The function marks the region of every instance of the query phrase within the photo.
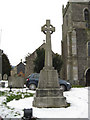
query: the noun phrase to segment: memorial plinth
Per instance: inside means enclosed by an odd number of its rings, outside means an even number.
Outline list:
[[[43,31],[45,35],[46,33],[46,39],[45,54],[45,66],[40,72],[40,76],[39,80],[38,87],[36,90],[36,94],[34,98],[33,105],[34,107],[45,108],[55,108],[66,107],[67,105],[66,99],[63,95],[63,91],[60,90],[60,87],[58,79],[58,74],[56,69],[55,71],[52,65],[52,56],[51,41],[51,35],[54,31],[55,33],[55,27],[54,27],[50,24],[50,20],[46,20],[46,24],[42,27],[42,33]]]

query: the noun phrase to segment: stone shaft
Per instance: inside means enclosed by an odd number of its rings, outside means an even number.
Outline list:
[[[51,41],[51,34],[55,31],[55,27],[54,27],[50,24],[50,20],[46,20],[46,24],[42,27],[42,33],[43,31],[45,35],[46,33],[46,42],[45,55],[45,67],[47,68],[48,66],[48,68],[52,67],[52,54]]]
[[[60,88],[58,79],[58,75],[57,71],[53,69],[49,69],[43,68],[44,69],[40,71],[40,75],[38,87],[40,89],[49,88],[53,89],[51,88]]]

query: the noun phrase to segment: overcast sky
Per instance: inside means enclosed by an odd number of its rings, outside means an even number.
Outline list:
[[[0,0],[0,40],[0,48],[5,52],[3,53],[7,54],[10,61],[11,65],[17,65],[20,61],[22,58],[24,61],[25,56],[29,53],[31,53],[43,43],[43,40],[45,40],[45,33],[44,35],[42,31],[41,33],[41,26],[42,26],[46,23],[46,19],[50,19],[51,20],[51,24],[56,28],[56,31],[52,34],[51,39],[52,37],[52,50],[56,53],[62,54],[61,53],[61,48],[62,30],[62,7],[63,3],[65,6],[68,0]]]

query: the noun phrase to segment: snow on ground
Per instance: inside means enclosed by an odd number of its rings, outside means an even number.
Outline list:
[[[29,108],[33,108],[33,116],[39,118],[88,118],[88,88],[86,87],[84,88],[73,88],[69,91],[64,92],[64,96],[66,97],[68,103],[70,103],[70,107],[66,108],[36,108],[32,106],[33,98],[33,97],[26,98],[18,100],[14,100],[8,103],[7,106],[9,107],[4,107],[6,106],[1,103],[4,101],[5,97],[0,97],[0,116],[8,118],[19,118],[23,117],[23,109],[26,108],[26,109]],[[3,91],[8,90],[8,88],[3,88],[1,89],[0,88],[0,92],[1,90]],[[35,93],[35,91],[31,91],[29,90],[26,92],[31,92]],[[24,91],[26,91],[26,89],[23,90]],[[22,92],[22,88],[21,90]],[[89,90],[90,92],[90,89]]]

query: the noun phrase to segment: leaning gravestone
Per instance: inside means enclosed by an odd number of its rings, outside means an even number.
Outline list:
[[[22,77],[14,76],[10,76],[8,80],[8,87],[12,86],[12,88],[23,88],[24,86],[24,78]]]
[[[66,99],[63,95],[63,91],[60,90],[60,89],[58,78],[58,74],[56,69],[55,71],[53,67],[52,66],[52,57],[51,42],[51,35],[54,31],[55,33],[55,28],[50,24],[50,20],[46,20],[46,24],[42,27],[42,33],[43,31],[45,35],[46,33],[46,40],[45,55],[45,66],[40,72],[40,77],[38,87],[36,91],[36,94],[34,98],[33,105],[34,107],[45,108],[55,108],[66,107],[67,105]]]

